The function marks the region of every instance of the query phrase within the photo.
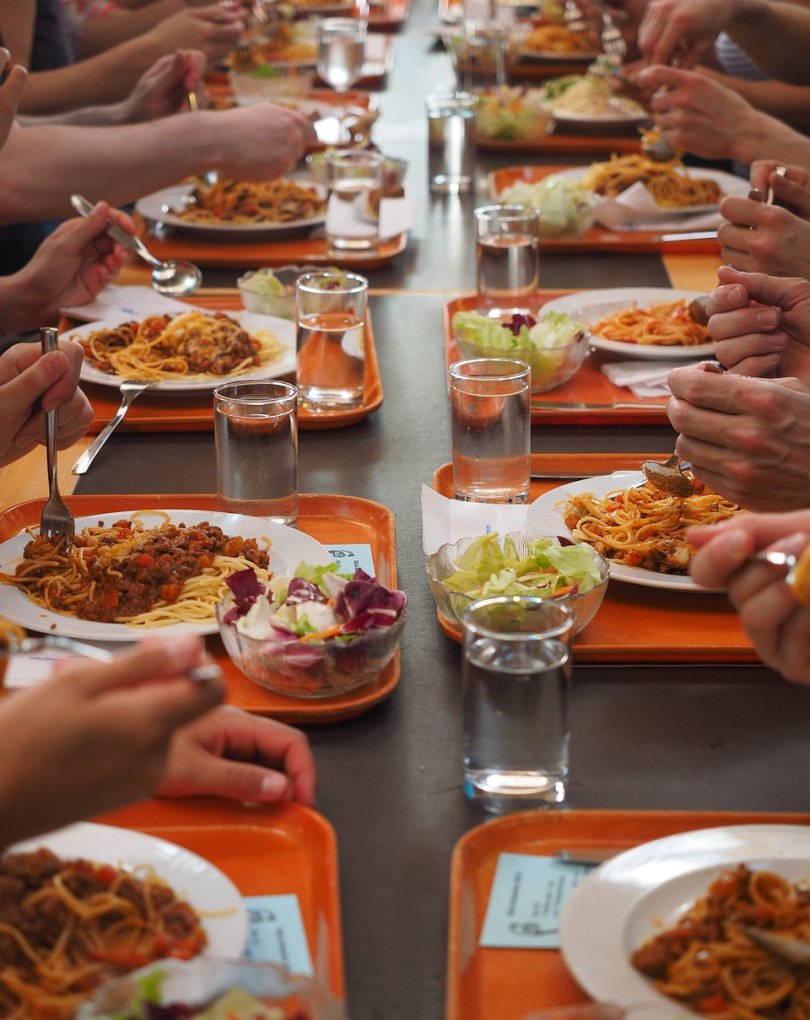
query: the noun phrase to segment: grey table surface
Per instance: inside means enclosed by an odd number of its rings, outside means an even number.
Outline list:
[[[377,136],[386,152],[410,159],[408,184],[419,196],[420,206],[408,250],[391,266],[369,274],[374,292],[371,307],[385,398],[381,411],[358,425],[341,430],[300,433],[300,490],[354,494],[380,501],[394,510],[397,522],[399,579],[409,598],[409,615],[402,647],[402,679],[392,698],[354,720],[308,728],[320,774],[318,808],[334,825],[339,841],[344,950],[349,1010],[354,1020],[437,1020],[444,1014],[450,861],[454,842],[485,817],[464,799],[461,782],[460,649],[440,632],[423,567],[419,488],[450,455],[449,418],[445,390],[441,310],[446,299],[474,285],[471,209],[484,195],[483,176],[475,196],[438,199],[427,194],[422,97],[429,87],[449,81],[449,68],[428,30],[436,21],[434,4],[414,0],[409,23],[396,40],[395,68],[381,96]],[[803,811],[807,808],[810,745],[806,733],[810,691],[789,685],[763,667],[628,667],[574,667],[570,808]],[[76,490],[83,493],[166,492],[204,492],[215,489],[213,438],[205,433],[150,435],[116,434]],[[603,255],[543,256],[541,285],[547,288],[665,285],[668,279],[658,256]],[[541,426],[533,430],[534,450],[565,453],[600,450],[670,451],[674,437],[669,428]],[[234,274],[207,272],[206,285],[232,285]],[[497,161],[481,158],[484,172]]]

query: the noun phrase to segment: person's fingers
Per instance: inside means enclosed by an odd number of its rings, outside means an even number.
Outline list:
[[[726,196],[720,203],[719,210],[724,219],[739,227],[752,228],[760,226],[765,220],[766,211],[769,207],[763,205],[762,201],[754,200],[748,197],[736,196]]]
[[[110,663],[88,662],[84,660],[65,669],[65,673],[76,671],[78,680],[89,695],[95,695],[119,687],[137,686],[149,681],[178,676],[184,674],[202,662],[203,644],[201,639],[193,635],[180,635],[170,638],[157,635],[144,640],[132,650],[116,656]]]
[[[264,726],[252,729],[251,734],[258,757],[265,762],[283,762],[285,772],[289,777],[296,800],[308,805],[314,804],[315,796],[315,778],[316,772],[314,760],[309,744],[304,734],[295,728],[275,722],[272,727]]]
[[[779,277],[772,276],[758,272],[752,273],[738,270],[726,265],[718,267],[717,276],[721,283],[728,284],[742,284],[749,293],[750,298],[763,304],[775,306],[782,308],[787,307],[790,295],[798,285],[806,288],[807,283],[799,278]]]
[[[725,587],[726,581],[750,556],[755,550],[755,538],[744,530],[732,528],[703,527],[686,529],[686,540],[696,546],[699,550],[690,562],[689,571],[692,578],[701,586],[711,588]]]
[[[281,772],[251,763],[225,759],[213,755],[199,747],[194,749],[186,764],[189,772],[188,789],[238,800],[270,803],[292,799],[293,792],[290,779]]]
[[[801,183],[791,177],[791,173],[796,174],[795,169],[778,166],[771,171],[768,177],[768,186],[773,189],[774,199],[781,205],[787,206],[805,219],[810,218],[810,190]]]
[[[749,296],[746,288],[738,284],[726,284],[715,288],[708,296],[706,303],[706,312],[709,317],[721,313],[746,307],[749,302]]]

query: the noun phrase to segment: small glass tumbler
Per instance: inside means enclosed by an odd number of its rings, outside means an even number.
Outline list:
[[[528,500],[530,481],[530,440],[531,418],[530,367],[524,362],[507,358],[482,358],[456,362],[449,367],[449,384],[451,408],[454,495],[457,499],[481,502],[524,503]]]
[[[475,209],[476,229],[477,306],[479,312],[496,318],[517,313],[530,314],[536,312],[538,304],[539,266],[539,211],[520,205],[489,205]]]
[[[217,487],[218,502],[223,510],[268,518],[277,523],[292,525],[298,520],[298,483],[297,387],[281,381],[263,382],[232,382],[214,389],[214,399]]]
[[[325,154],[329,192],[325,228],[328,242],[335,253],[355,251],[372,252],[379,246],[379,218],[382,190],[384,157],[380,153],[363,150],[334,150]]]
[[[463,651],[463,758],[465,795],[495,813],[561,804],[564,800],[568,773],[571,661],[569,644],[573,622],[570,610],[555,601],[531,596],[503,596],[477,600],[462,613]]]
[[[435,193],[458,194],[468,192],[472,185],[473,177],[475,96],[467,92],[442,92],[426,96],[428,132],[430,190]]]
[[[297,360],[297,382],[300,400],[307,408],[316,412],[336,408],[358,407],[363,401],[365,368],[364,347],[368,282],[364,277],[334,269],[301,275],[296,282]]]
[[[495,20],[465,19],[463,34],[450,36],[450,53],[455,75],[457,88],[467,92],[508,85],[508,57],[511,26],[503,22]]]

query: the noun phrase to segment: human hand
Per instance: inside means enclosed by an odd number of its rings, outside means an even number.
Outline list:
[[[238,179],[249,180],[264,180],[281,175],[292,170],[308,148],[316,144],[317,138],[312,123],[299,111],[268,103],[258,103],[248,106],[216,113],[205,112],[206,117],[216,117],[216,121],[209,127],[211,144],[216,147],[210,165]],[[202,113],[196,117],[201,120]]]
[[[654,65],[640,70],[633,78],[639,88],[651,92],[649,105],[661,133],[677,152],[688,152],[706,158],[742,158],[742,146],[746,144],[746,135],[753,135],[753,123],[761,116],[740,95],[704,73],[659,65]]]
[[[807,211],[810,206],[810,171],[799,165],[786,165],[776,160],[754,160],[749,169],[751,188],[763,196],[767,195],[769,188],[773,190],[774,202],[800,214],[800,210]],[[804,217],[810,219],[810,214]]]
[[[9,70],[6,79],[0,86],[0,149],[4,145],[13,126],[21,96],[27,80],[27,70],[20,65],[14,65]],[[10,62],[10,54],[7,49],[0,47],[0,77]]]
[[[212,794],[235,799],[267,803],[294,799],[308,806],[314,805],[316,780],[314,761],[305,734],[280,722],[244,713],[229,707],[222,707],[211,712],[177,732],[173,738],[166,771],[157,792],[163,796],[183,796],[199,794]]]
[[[206,55],[200,50],[179,50],[159,58],[140,78],[129,97],[121,105],[121,121],[131,123],[152,120],[168,116],[188,107],[189,95],[193,93],[199,102],[206,66]]]
[[[709,49],[717,35],[730,21],[736,9],[736,0],[713,0],[709,4],[703,0],[653,0],[648,5],[639,28],[638,41],[639,47],[646,58],[653,64],[668,64],[676,61],[682,68],[694,67]]]
[[[43,242],[30,262],[14,276],[5,279],[14,286],[7,298],[2,320],[6,331],[22,331],[57,321],[60,307],[86,303],[93,299],[116,274],[123,264],[126,253],[106,235],[107,221],[111,219],[129,233],[134,234],[135,227],[128,215],[100,201],[86,218],[77,218],[64,222]]]
[[[690,574],[701,585],[713,588],[726,588],[739,613],[741,622],[764,662],[792,681],[810,684],[810,608],[799,603],[785,580],[784,572],[768,564],[750,560],[752,553],[768,548],[799,556],[810,540],[810,510],[785,514],[743,514],[715,526],[689,528],[687,538],[698,550],[690,565]]]
[[[779,206],[764,204],[758,189],[751,192],[757,197],[728,196],[721,201],[720,211],[725,220],[718,229],[718,237],[721,247],[721,257],[726,264],[740,270],[770,274],[774,276],[795,276],[810,277],[810,191],[795,187],[805,204],[804,211],[797,214]]]
[[[810,283],[803,278],[789,279],[740,272],[726,265],[717,271],[721,284],[708,299],[709,332],[717,342],[716,353],[718,360],[732,373],[764,377],[769,375],[792,376],[810,382]]]
[[[709,489],[749,510],[776,511],[810,506],[810,388],[797,379],[761,379],[728,373],[719,374],[698,365],[675,369],[667,377],[672,394],[667,409],[670,421],[679,434],[675,448],[680,458],[691,463],[693,472]]]
[[[162,776],[173,731],[217,705],[223,693],[220,681],[196,682],[187,676],[188,670],[202,662],[203,646],[199,637],[185,636],[170,638],[153,638],[106,664],[84,660],[64,666],[51,681],[9,695],[0,706],[0,840],[4,844],[149,796]]]
[[[58,350],[43,355],[39,343],[18,343],[7,349],[0,357],[0,466],[12,462],[38,443],[44,443],[44,412],[58,408],[57,423],[57,443],[60,448],[68,447],[84,434],[92,418],[92,409],[84,394],[77,389],[83,354],[79,344],[60,341]]]
[[[154,42],[156,52],[161,54],[190,49],[203,51],[210,64],[221,60],[238,45],[244,31],[245,23],[241,9],[235,5],[210,4],[202,7],[187,8],[159,22],[148,34],[148,42]]]

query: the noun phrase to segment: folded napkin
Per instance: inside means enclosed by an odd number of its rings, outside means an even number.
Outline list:
[[[189,305],[185,303],[160,294],[148,286],[119,286],[111,284],[102,290],[93,301],[83,305],[63,307],[60,313],[88,322],[106,319],[120,320],[130,318],[139,319],[146,315],[175,312],[184,312],[189,310]]]
[[[654,230],[673,231],[690,231],[715,229],[723,220],[716,208],[708,209],[704,206],[696,213],[675,213],[673,209],[665,209],[658,205],[645,185],[638,181],[615,198],[603,198],[596,208],[595,219],[599,225],[612,230],[623,231]]]
[[[645,399],[669,396],[670,390],[667,381],[670,371],[685,364],[683,360],[637,360],[603,363],[602,370],[614,385],[629,388],[638,399]]]
[[[88,661],[83,657],[64,649],[46,648],[35,652],[10,655],[4,679],[4,686],[8,689],[12,689],[36,686],[50,677],[56,663],[67,661]],[[88,643],[112,653],[122,651],[131,646],[117,642],[105,642],[93,641]]]
[[[423,550],[428,556],[446,543],[453,543],[464,537],[474,537],[495,532],[501,534],[526,531],[526,505],[520,505],[468,502],[447,498],[423,484],[422,497]]]
[[[416,202],[414,197],[408,195],[396,198],[383,198],[380,202],[378,222],[373,219],[366,207],[366,195],[361,194],[351,203],[342,202],[333,194],[328,201],[325,226],[327,232],[350,238],[374,237],[377,232],[380,238],[390,238],[406,232],[412,227],[415,218]]]

